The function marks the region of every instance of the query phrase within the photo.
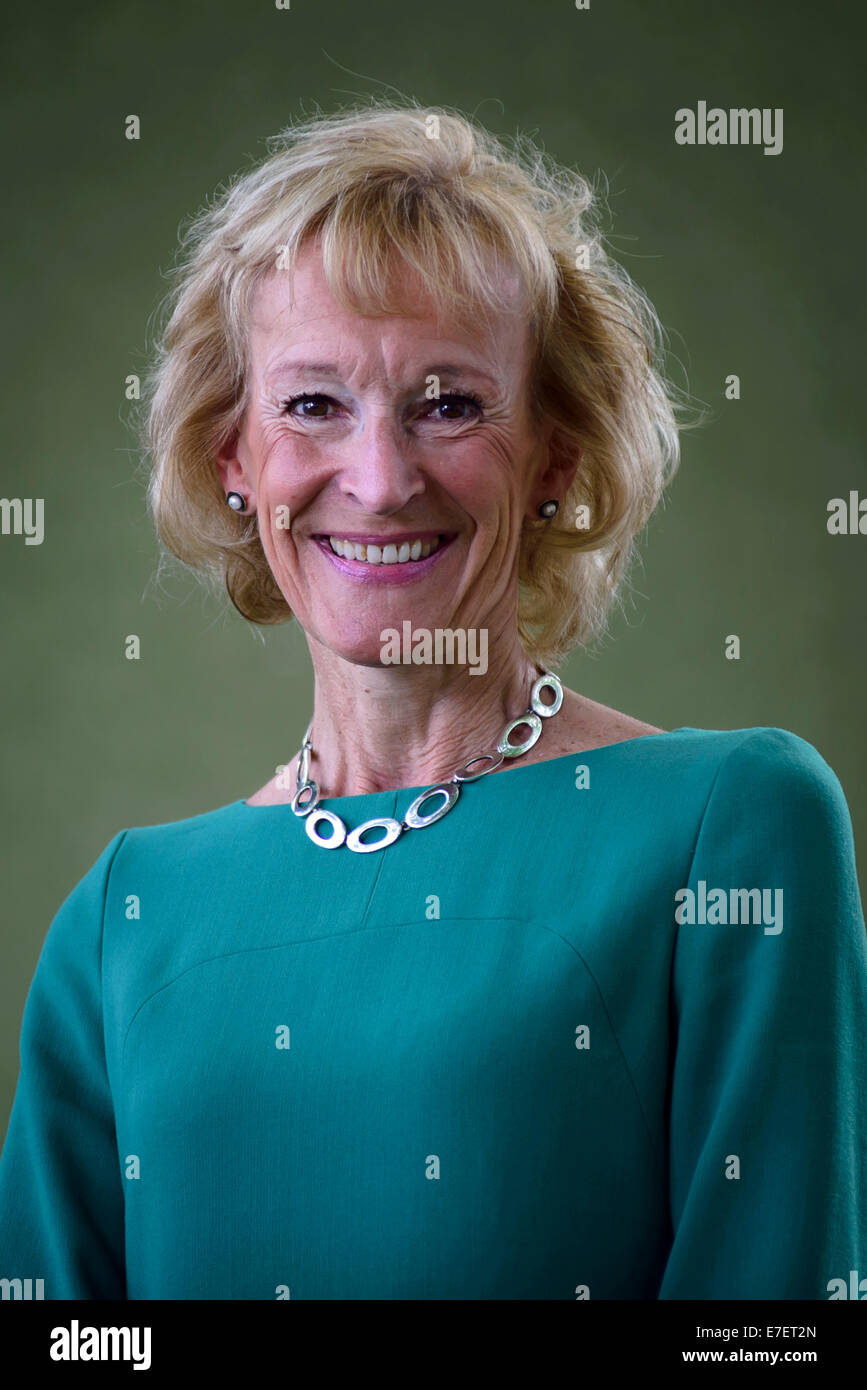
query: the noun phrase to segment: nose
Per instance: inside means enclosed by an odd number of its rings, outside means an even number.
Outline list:
[[[425,482],[412,453],[418,446],[406,436],[399,422],[384,411],[368,416],[345,445],[346,455],[341,472],[340,487],[343,494],[354,499],[363,510],[371,514],[388,515],[400,511],[411,499],[424,491]]]

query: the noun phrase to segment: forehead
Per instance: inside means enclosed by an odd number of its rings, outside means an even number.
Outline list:
[[[496,270],[497,288],[504,301],[503,309],[475,307],[462,313],[445,295],[439,301],[413,269],[402,261],[393,266],[389,285],[390,295],[400,306],[400,313],[363,314],[338,299],[329,285],[318,247],[313,242],[300,250],[293,271],[274,269],[258,286],[252,302],[249,339],[251,364],[257,376],[267,371],[288,349],[340,344],[349,355],[368,349],[378,355],[396,355],[421,360],[439,347],[461,348],[468,362],[478,361],[497,366],[502,375],[520,374],[529,364],[530,334],[525,295],[515,272]]]

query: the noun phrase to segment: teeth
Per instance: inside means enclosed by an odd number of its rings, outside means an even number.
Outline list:
[[[399,547],[394,542],[380,546],[375,544],[365,545],[330,536],[329,543],[333,552],[341,557],[378,565],[386,565],[423,559],[439,548],[440,540],[424,541],[417,539],[412,542],[402,542]]]

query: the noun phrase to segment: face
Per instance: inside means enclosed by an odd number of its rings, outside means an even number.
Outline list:
[[[280,589],[309,638],[354,664],[379,665],[384,629],[423,628],[488,628],[491,641],[511,641],[516,632],[517,560],[522,526],[546,497],[562,497],[570,479],[549,464],[548,438],[532,425],[529,406],[530,337],[523,320],[504,310],[481,324],[443,317],[408,277],[400,285],[407,316],[363,317],[341,306],[329,290],[315,244],[300,254],[294,276],[277,270],[261,284],[254,306],[249,344],[250,372],[246,410],[239,432],[219,453],[224,490],[240,491],[257,514],[262,546]]]

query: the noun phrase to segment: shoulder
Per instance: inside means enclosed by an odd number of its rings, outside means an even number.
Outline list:
[[[839,779],[815,746],[795,733],[776,727],[757,727],[721,730],[685,726],[672,730],[654,730],[622,740],[642,763],[646,763],[660,775],[679,768],[697,773],[708,783],[708,792],[734,792],[739,786],[754,792],[764,790],[799,797],[823,796],[838,799],[842,794]]]
[[[846,798],[838,776],[812,743],[785,729],[767,727],[740,731],[726,752],[722,743],[696,842],[695,861],[714,859],[737,877],[752,868],[775,866],[803,891],[824,892],[829,900],[844,883],[853,896],[858,893],[852,823]]]
[[[139,870],[167,878],[175,869],[190,876],[198,865],[205,868],[216,859],[234,862],[244,854],[242,843],[256,813],[239,800],[208,811],[171,821],[130,826],[115,840],[119,841],[112,866],[111,885],[121,877],[125,882]]]
[[[846,808],[845,798],[839,778],[814,745],[793,732],[778,727],[758,727],[722,734],[716,749],[718,768],[714,792],[718,799],[724,795],[755,804],[770,800],[781,807],[815,813],[823,809],[830,814]],[[694,731],[707,734],[713,731]]]
[[[694,842],[699,846],[713,839],[757,850],[789,842],[790,848],[831,837],[846,854],[853,855],[851,819],[845,795],[838,776],[814,745],[795,733],[774,726],[721,730],[686,727],[641,737],[615,747],[616,761],[605,766],[628,786],[631,793],[645,801],[651,798],[659,817],[665,808],[675,808],[682,826],[692,822]]]
[[[681,966],[691,962],[706,975],[713,952],[713,991],[727,989],[726,981],[744,982],[743,960],[760,951],[763,968],[756,973],[766,983],[786,977],[779,998],[808,1000],[811,988],[824,976],[827,984],[841,959],[864,979],[867,951],[851,817],[838,776],[813,744],[792,732],[771,726],[723,734],[714,776],[696,832],[689,869],[676,895],[685,905],[685,915],[678,916],[678,949]],[[730,924],[763,924],[760,932],[731,932]],[[779,939],[784,945],[767,953],[762,943]],[[687,731],[691,734],[716,742],[712,731]],[[705,930],[704,924],[726,926],[724,931]],[[697,932],[690,923],[703,924]]]
[[[684,727],[667,731],[569,691],[561,739],[569,740],[564,746],[584,751],[628,745],[631,766],[644,768],[652,776],[674,776],[698,792],[716,790],[717,795],[736,795],[739,788],[750,788],[753,795],[786,794],[801,800],[824,797],[839,806],[843,794],[838,778],[815,747],[801,736],[779,727],[765,726],[727,730]]]
[[[114,863],[127,834],[123,829],[109,841],[61,902],[42,941],[34,990],[38,993],[40,983],[51,977],[53,971],[79,973],[99,960],[106,897]]]
[[[244,853],[240,843],[247,823],[242,802],[238,801],[207,812],[169,822],[128,827],[116,833],[86,870],[61,904],[55,916],[49,935],[52,943],[67,936],[79,937],[86,921],[101,925],[106,906],[120,896],[139,893],[142,887],[163,879],[192,878],[200,868],[206,873],[212,865]]]
[[[37,978],[43,991],[50,980],[85,977],[96,980],[103,976],[108,948],[116,953],[119,942],[126,942],[133,970],[144,953],[145,940],[173,942],[179,912],[188,931],[198,922],[206,920],[210,903],[223,901],[244,882],[245,870],[255,850],[249,838],[257,812],[246,813],[240,801],[197,815],[165,823],[127,827],[114,835],[57,908],[42,943]],[[139,930],[129,930],[132,922],[139,923]]]

